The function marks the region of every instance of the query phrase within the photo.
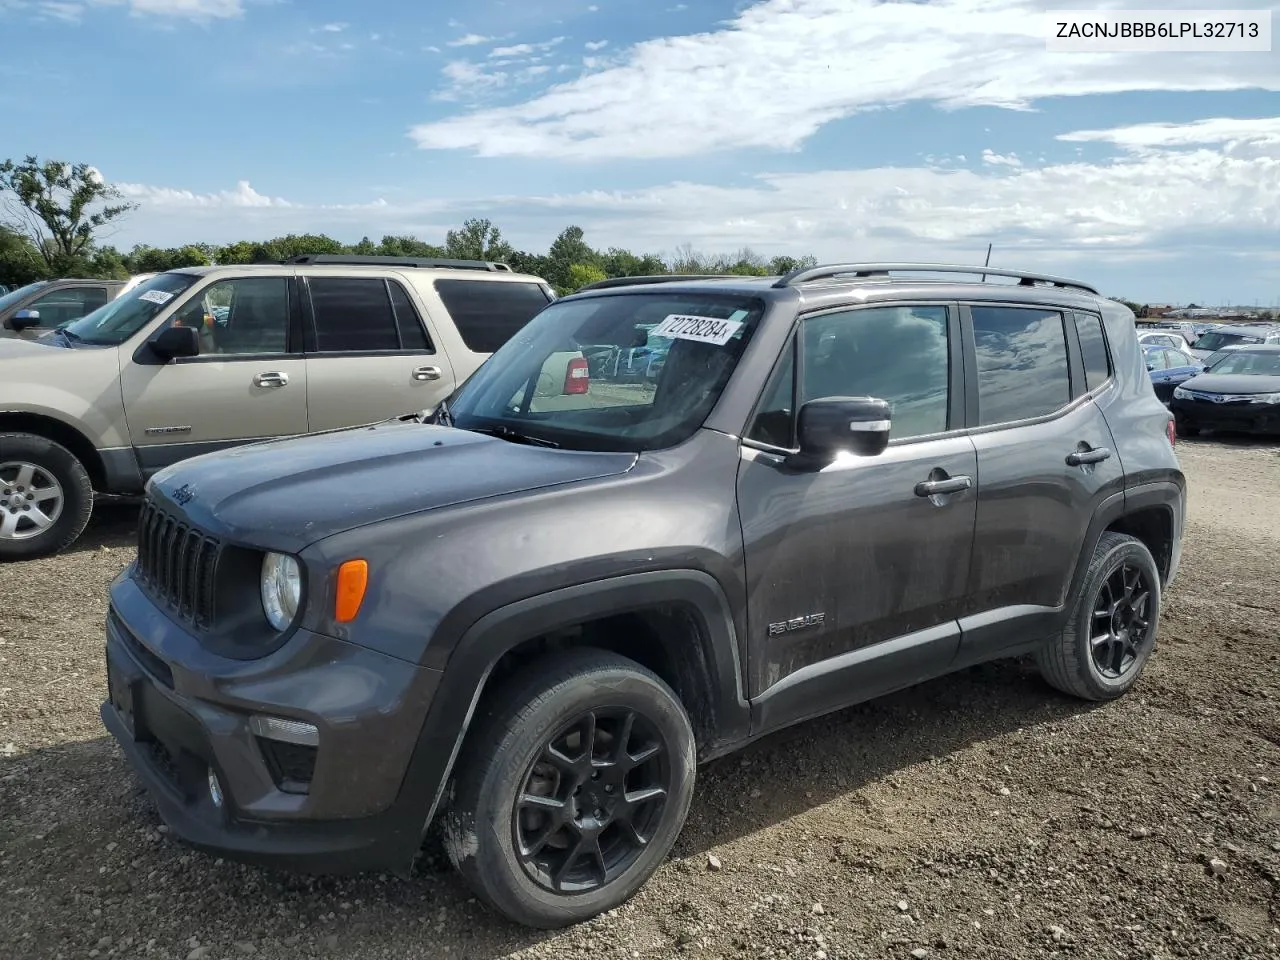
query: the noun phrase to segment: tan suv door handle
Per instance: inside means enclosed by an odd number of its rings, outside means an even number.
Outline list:
[[[288,384],[289,380],[288,375],[282,372],[264,372],[255,376],[253,381],[256,386],[267,387],[282,387]]]
[[[440,379],[442,372],[439,367],[433,366],[422,366],[412,370],[412,376],[414,380],[423,381],[432,381]]]

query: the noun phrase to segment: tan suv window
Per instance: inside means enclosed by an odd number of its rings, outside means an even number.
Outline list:
[[[214,283],[181,309],[174,319],[174,324],[199,329],[201,336],[201,355],[250,355],[288,353],[289,303],[289,281],[285,276],[231,279]]]

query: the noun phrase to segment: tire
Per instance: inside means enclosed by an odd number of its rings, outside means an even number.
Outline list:
[[[1200,428],[1182,420],[1175,418],[1175,432],[1177,436],[1194,437],[1199,436],[1201,432]]]
[[[1139,539],[1113,532],[1105,532],[1099,540],[1073,605],[1071,616],[1063,632],[1037,651],[1036,661],[1043,678],[1058,691],[1086,700],[1102,701],[1120,698],[1136,683],[1153,652],[1158,631],[1162,594],[1158,568],[1149,550]],[[1108,619],[1099,612],[1105,607],[1116,609],[1108,600],[1118,600],[1127,595],[1133,600],[1128,621],[1122,608]],[[1127,578],[1136,572],[1138,582],[1131,593],[1126,593]],[[1095,649],[1093,639],[1103,637],[1104,622],[1109,640]]]
[[[696,766],[694,736],[687,714],[673,691],[655,674],[627,658],[594,649],[572,650],[531,666],[485,698],[490,707],[468,738],[465,764],[458,773],[452,802],[443,819],[443,844],[452,863],[478,898],[511,921],[532,928],[553,929],[581,922],[626,902],[649,878],[671,850],[683,826],[694,789]],[[618,776],[623,766],[593,767],[601,779],[583,780],[589,759],[572,769],[564,762],[577,754],[562,737],[580,735],[584,728],[574,722],[588,712],[598,715],[592,739],[598,759],[603,748],[615,760],[623,713],[634,713],[626,754],[639,757],[659,742],[664,749]],[[635,832],[630,832],[613,817],[624,818],[629,807],[620,800],[625,793],[638,798],[650,781],[666,790],[663,797],[635,801]],[[528,805],[517,815],[517,798],[531,794],[566,799],[558,809]],[[567,857],[570,846],[592,836],[599,852]],[[543,863],[525,866],[517,847],[540,851]],[[560,743],[558,768],[545,761],[549,745]],[[558,890],[550,871],[569,860]],[[585,736],[572,742],[583,748]]]
[[[0,434],[0,561],[16,561],[52,555],[64,550],[80,536],[89,521],[93,507],[93,491],[89,476],[82,463],[66,448],[42,436],[23,433]],[[56,488],[58,506],[52,522],[42,530],[37,530],[32,511],[53,513],[54,495],[48,492]]]

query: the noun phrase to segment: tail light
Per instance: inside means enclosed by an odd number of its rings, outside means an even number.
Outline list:
[[[1176,428],[1174,419],[1169,419],[1167,423],[1166,432],[1171,446],[1176,444]]]
[[[589,392],[589,367],[586,359],[579,357],[570,360],[567,367],[563,390],[563,394],[572,395],[585,394]]]

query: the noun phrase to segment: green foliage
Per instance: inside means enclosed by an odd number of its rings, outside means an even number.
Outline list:
[[[0,192],[9,229],[25,237],[37,250],[49,275],[75,274],[88,268],[94,241],[103,228],[136,207],[132,204],[115,202],[123,197],[118,188],[106,183],[95,169],[84,163],[74,164],[54,160],[42,161],[29,154],[21,163],[10,160],[0,163]]]
[[[446,235],[445,252],[449,258],[507,262],[515,251],[513,247],[502,238],[500,230],[487,219],[473,219],[465,220],[460,230],[449,230]]]
[[[570,282],[569,286],[571,290],[577,290],[589,284],[604,280],[607,276],[604,270],[592,264],[572,264],[569,269]]]
[[[15,288],[48,277],[47,267],[37,248],[24,236],[0,225],[0,283]]]

